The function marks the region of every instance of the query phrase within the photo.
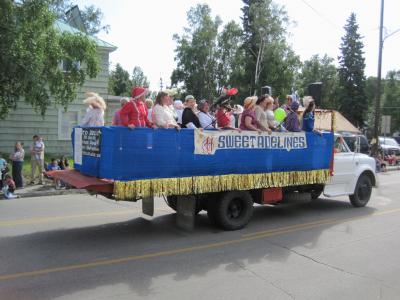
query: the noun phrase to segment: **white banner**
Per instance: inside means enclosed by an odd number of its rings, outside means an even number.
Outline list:
[[[75,128],[74,134],[74,163],[81,165],[82,165],[82,128]]]
[[[303,149],[307,148],[307,144],[305,132],[287,132],[283,133],[279,132],[273,132],[269,134],[266,132],[260,133],[253,131],[244,131],[240,132],[232,130],[216,131],[195,129],[194,137],[195,147],[194,154],[209,155],[214,155],[217,150],[228,149],[232,150],[237,149],[264,149],[285,150],[289,151],[293,149]]]

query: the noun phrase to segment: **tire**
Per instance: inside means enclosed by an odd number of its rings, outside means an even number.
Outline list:
[[[222,193],[221,198],[214,201],[209,204],[207,212],[210,220],[214,223],[219,227],[225,230],[237,230],[242,228],[247,225],[251,218],[253,213],[253,201],[251,196],[249,192],[245,191],[229,191],[231,192]]]
[[[356,207],[364,207],[369,201],[371,196],[372,190],[372,185],[371,180],[367,175],[363,174],[359,177],[355,189],[354,194],[349,196],[350,201],[353,206]]]
[[[175,211],[177,211],[177,196],[167,196],[167,200],[166,198],[167,204],[168,206]],[[195,212],[196,216],[202,209],[199,204],[199,202],[200,201],[196,200],[196,205]]]

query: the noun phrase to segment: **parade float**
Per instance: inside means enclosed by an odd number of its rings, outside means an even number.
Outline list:
[[[329,186],[334,169],[334,132],[283,132],[261,133],[252,131],[183,129],[179,130],[169,129],[130,128],[118,126],[103,126],[99,127],[75,127],[72,134],[74,157],[74,170],[52,171],[51,175],[77,188],[85,188],[92,194],[100,194],[111,199],[127,201],[142,201],[143,213],[153,216],[155,199],[165,199],[170,207],[177,211],[177,224],[185,228],[193,228],[195,214],[205,209],[210,219],[224,229],[233,230],[241,228],[247,224],[251,217],[254,203],[265,204],[275,204],[283,200],[289,194],[302,194],[307,193],[314,199],[319,197],[325,186]],[[356,179],[367,171],[369,187],[375,184],[374,169],[367,167]],[[369,201],[370,193],[359,203],[362,207]],[[357,195],[357,187],[346,194]],[[332,127],[335,117],[331,117]]]

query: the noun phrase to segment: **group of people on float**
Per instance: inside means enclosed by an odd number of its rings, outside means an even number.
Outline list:
[[[308,96],[303,98],[304,111],[300,121],[298,111],[300,103],[288,95],[286,104],[282,106],[286,113],[286,118],[281,123],[275,119],[274,110],[280,107],[278,99],[274,99],[270,95],[254,96],[247,97],[242,105],[229,106],[231,100],[227,99],[218,104],[215,114],[210,111],[211,106],[209,101],[204,99],[197,102],[194,96],[190,95],[186,96],[183,104],[180,100],[173,101],[173,96],[165,90],[158,93],[154,103],[151,99],[146,99],[147,89],[143,87],[134,87],[130,98],[125,97],[120,100],[121,107],[114,114],[112,125],[119,126],[126,126],[132,129],[137,127],[160,128],[173,128],[178,129],[183,128],[196,129],[194,128],[213,129],[248,130],[262,132],[283,131],[296,132],[305,131],[310,132],[314,130],[314,116],[315,104],[313,98]],[[86,114],[80,125],[85,126],[104,126],[104,113],[106,105],[102,97],[95,93],[88,93],[88,98],[83,101],[88,107]]]

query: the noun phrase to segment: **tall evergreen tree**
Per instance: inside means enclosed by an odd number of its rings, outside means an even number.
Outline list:
[[[249,87],[249,93],[254,93],[260,91],[261,86],[266,85],[272,86],[276,95],[288,93],[294,82],[294,77],[300,65],[300,61],[298,57],[287,43],[287,32],[286,28],[289,21],[287,14],[283,7],[277,5],[271,0],[243,0],[244,6],[242,9],[243,15],[242,19],[243,23],[244,41],[243,47],[246,54],[245,73],[244,81]]]
[[[366,79],[364,73],[365,63],[362,38],[358,32],[358,25],[356,20],[356,16],[353,12],[348,19],[346,25],[344,26],[345,34],[342,38],[342,42],[340,48],[342,54],[338,57],[339,63],[339,83],[340,89],[339,96],[340,110],[346,118],[356,126],[360,128],[365,126],[366,114],[368,107],[368,102],[365,91],[365,83]]]

